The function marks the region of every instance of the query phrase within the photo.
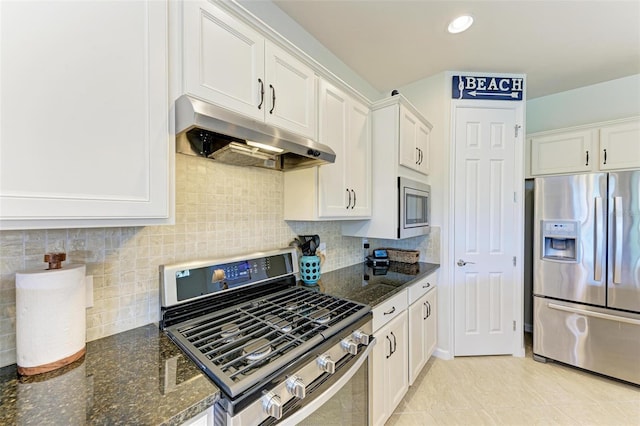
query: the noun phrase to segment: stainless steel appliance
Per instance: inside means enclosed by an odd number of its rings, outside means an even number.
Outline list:
[[[210,158],[217,161],[236,165],[261,167],[280,170],[287,170],[314,166],[335,162],[335,154],[331,148],[312,140],[241,115],[226,109],[184,94],[175,101],[176,148],[179,153]]]
[[[404,238],[427,234],[430,228],[430,186],[426,184],[402,177],[398,177],[399,217],[398,238]]]
[[[535,178],[534,251],[534,358],[543,361],[548,358],[640,385],[640,170]]]
[[[189,262],[162,266],[160,275],[162,292],[161,327],[168,335],[208,376],[222,391],[222,397],[215,405],[215,424],[240,425],[269,424],[281,421],[296,423],[322,411],[318,408],[337,395],[359,395],[360,400],[352,405],[351,420],[357,419],[365,424],[368,420],[368,384],[370,352],[374,344],[370,307],[297,285],[297,258],[295,248],[232,258]]]

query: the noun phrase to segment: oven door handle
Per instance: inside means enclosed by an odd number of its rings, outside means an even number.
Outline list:
[[[284,419],[281,424],[286,425],[295,425],[303,420],[322,406],[326,402],[338,393],[344,386],[358,371],[363,364],[369,357],[373,348],[377,342],[376,338],[372,338],[364,351],[357,355],[358,359],[343,375],[324,392],[306,405],[302,407],[289,416]]]

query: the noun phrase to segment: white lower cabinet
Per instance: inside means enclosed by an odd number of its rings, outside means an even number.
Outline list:
[[[437,299],[436,274],[434,273],[414,285],[409,290],[410,304],[408,312],[409,342],[409,384],[412,385],[435,349],[437,338],[437,317],[436,313]],[[417,299],[411,300],[412,295]]]
[[[214,415],[213,406],[208,408],[204,411],[198,414],[197,415],[181,424],[181,426],[214,426]]]
[[[407,304],[407,294],[405,290],[385,302],[374,309],[374,335],[378,342],[373,350],[372,395],[372,425],[383,425],[393,412],[408,390],[408,345]]]

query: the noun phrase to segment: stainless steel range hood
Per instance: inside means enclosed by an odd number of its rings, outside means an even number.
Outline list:
[[[331,163],[335,162],[335,154],[331,148],[304,137],[277,128],[208,103],[184,94],[175,102],[175,116],[177,152],[210,158],[221,162],[238,165],[263,167],[281,170],[288,170]]]

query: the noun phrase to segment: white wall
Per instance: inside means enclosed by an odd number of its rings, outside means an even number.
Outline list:
[[[448,212],[450,180],[449,176],[450,150],[450,97],[448,91],[447,74],[443,73],[409,84],[398,89],[427,119],[433,126],[430,142],[430,173],[429,178],[432,194],[432,223],[440,228],[440,262],[438,298],[438,340],[436,356],[447,359],[452,357],[451,329],[453,325],[451,308],[453,296],[453,288],[446,278],[449,274],[447,266],[450,262],[448,258],[449,242],[447,236],[449,232],[449,217]]]
[[[543,131],[605,121],[633,116],[640,115],[640,74],[639,74],[534,99],[527,102],[526,130],[527,134]]]

